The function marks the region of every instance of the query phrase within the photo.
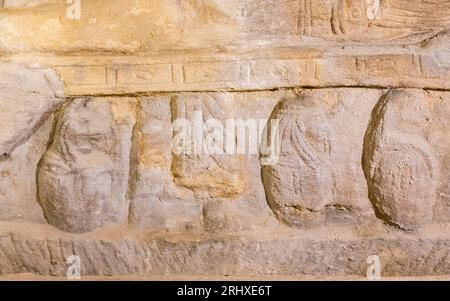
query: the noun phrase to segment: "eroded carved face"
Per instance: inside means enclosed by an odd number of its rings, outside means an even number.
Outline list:
[[[108,113],[108,108],[100,110],[92,110],[90,107],[89,102],[84,102],[79,105],[79,109],[76,113],[70,112],[65,116],[64,116],[60,130],[61,136],[60,147],[65,148],[66,152],[74,158],[78,156],[88,155],[94,152],[98,152],[97,157],[102,153],[109,155],[115,153],[114,137],[114,133],[110,126],[112,118]],[[102,104],[97,104],[97,106],[105,106]]]
[[[113,116],[110,103],[106,101],[92,101],[80,99],[76,100],[64,109],[57,124],[53,143],[43,158],[39,174],[39,196],[48,222],[68,232],[87,232],[117,220],[123,214],[124,206],[121,202],[121,195],[116,194],[120,189],[119,179],[121,170],[117,167],[120,156],[120,143],[118,133],[117,123]]]
[[[281,119],[280,127],[282,143],[281,149],[281,153],[285,155],[290,154],[297,154],[304,162],[312,162],[316,160],[320,157],[329,155],[331,149],[330,134],[333,130],[327,119],[326,113],[323,109],[314,107],[314,104],[306,100],[307,103],[305,106],[289,101],[292,107],[290,109],[288,104],[277,114],[277,118]],[[305,99],[298,100],[304,103]]]

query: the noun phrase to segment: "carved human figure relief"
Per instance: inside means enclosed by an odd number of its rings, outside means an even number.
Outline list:
[[[369,196],[377,212],[378,216],[388,223],[405,230],[414,230],[432,221],[437,187],[439,180],[439,169],[438,162],[426,138],[425,130],[431,118],[423,92],[418,90],[390,90],[382,99],[375,109],[365,139],[365,148],[363,162],[369,190]]]
[[[192,94],[186,94],[173,97],[171,105],[174,128],[174,145],[178,145],[181,137],[185,146],[182,151],[174,149],[173,160],[171,168],[175,184],[191,190],[197,198],[205,199],[212,198],[234,198],[244,191],[246,184],[246,175],[242,156],[226,153],[226,142],[222,135],[225,128],[226,120],[233,117],[234,103],[232,94],[226,93],[213,93],[208,95]],[[218,121],[218,124],[209,127],[211,121]],[[213,139],[207,137],[217,137],[214,144],[209,142]],[[209,147],[209,143],[213,145],[215,147]],[[219,133],[214,136],[212,132]]]
[[[301,226],[318,222],[314,216],[316,212],[323,210],[327,205],[332,203],[334,182],[330,157],[331,143],[330,139],[333,135],[333,130],[328,120],[325,109],[315,106],[312,95],[302,95],[297,98],[283,100],[275,110],[270,119],[280,119],[279,131],[281,144],[279,161],[274,165],[263,166],[262,171],[263,179],[269,204],[279,218],[288,225]]]
[[[127,214],[127,204],[125,200],[125,194],[127,182],[129,149],[131,137],[132,124],[131,119],[123,116],[127,113],[121,112],[122,116],[115,116],[113,105],[107,101],[94,101],[87,99],[78,99],[68,106],[60,115],[57,121],[53,141],[40,163],[38,173],[38,190],[39,200],[43,208],[46,219],[52,225],[68,232],[87,232],[108,224],[121,221]]]

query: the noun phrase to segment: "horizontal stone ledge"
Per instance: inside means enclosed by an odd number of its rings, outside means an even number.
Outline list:
[[[255,91],[282,88],[305,87],[396,87],[450,90],[450,70],[436,53],[420,53],[414,54],[405,54],[347,55],[313,54],[310,58],[291,56],[277,56],[266,58],[254,58],[246,56],[206,55],[198,57],[194,61],[189,55],[163,56],[156,61],[153,57],[130,57],[125,60],[123,57],[66,57],[48,57],[34,58],[34,62],[54,68],[64,81],[66,96],[101,95],[125,95],[150,92],[223,91]],[[28,59],[14,59],[22,62],[31,63]]]
[[[161,234],[155,235],[131,232],[124,229],[99,232],[92,234],[74,235],[60,232],[46,225],[35,225],[27,228],[25,224],[11,224],[3,223],[0,227],[0,275],[32,272],[36,274],[45,275],[64,276],[67,269],[66,258],[72,255],[80,256],[82,275],[102,276],[139,275],[264,275],[287,275],[334,276],[365,275],[368,267],[367,258],[372,255],[379,256],[382,264],[382,277],[433,276],[450,274],[450,263],[448,259],[450,247],[450,229],[448,224],[435,225],[426,227],[415,234],[409,234],[386,228],[378,224],[321,228],[310,231],[306,230],[296,231],[283,228],[275,232],[243,235],[179,234]]]

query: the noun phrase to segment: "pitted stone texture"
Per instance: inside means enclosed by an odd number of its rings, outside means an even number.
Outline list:
[[[244,169],[243,155],[231,154],[227,153],[225,132],[227,119],[233,118],[235,111],[235,102],[233,93],[210,93],[206,94],[183,94],[172,97],[172,121],[186,123],[190,129],[183,127],[174,128],[174,136],[175,152],[172,164],[172,171],[175,183],[193,191],[197,198],[234,198],[243,193],[246,187],[246,173]],[[210,134],[215,131],[219,131],[223,137],[222,143],[210,143],[213,136]],[[185,151],[176,146],[183,144],[187,146]],[[214,123],[208,123],[211,119],[220,123],[220,127]],[[208,124],[211,125],[208,130]]]
[[[305,91],[297,97],[284,99],[273,112],[271,120],[279,120],[280,124],[278,129],[280,145],[279,157],[275,164],[263,166],[262,173],[268,202],[278,218],[289,226],[303,227],[329,223],[353,222],[363,216],[367,219],[374,215],[367,194],[367,189],[361,164],[362,144],[365,129],[368,123],[370,112],[380,95],[380,91],[356,89],[336,89],[334,90],[321,90]]]
[[[30,138],[35,131],[51,114],[64,100],[63,95],[63,86],[55,72],[49,69],[32,68],[10,63],[0,63],[0,161],[5,157],[9,156],[14,149],[25,142]]]
[[[449,143],[447,134],[449,130],[448,119],[450,112],[448,93],[436,92],[427,92],[420,90],[391,90],[382,98],[374,111],[371,123],[366,135],[365,144],[364,165],[369,187],[370,197],[381,218],[394,225],[406,230],[414,230],[436,220],[448,219],[449,208],[448,203],[448,152]]]
[[[59,114],[52,143],[50,147],[43,157],[39,167],[38,178],[38,188],[39,200],[44,210],[45,216],[49,223],[56,227],[69,232],[87,232],[102,226],[123,221],[127,217],[128,209],[128,204],[125,198],[128,179],[132,129],[134,125],[134,116],[133,99],[123,99],[120,103],[110,99],[77,99],[65,107]]]

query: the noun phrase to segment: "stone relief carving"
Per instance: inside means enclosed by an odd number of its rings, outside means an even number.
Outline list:
[[[355,105],[352,101],[357,95],[345,95],[345,93],[304,92],[296,98],[289,98],[282,101],[274,111],[271,118],[280,120],[279,130],[281,145],[280,157],[276,165],[262,166],[263,183],[266,189],[267,201],[279,219],[291,226],[300,227],[323,224],[330,220],[338,220],[344,216],[370,215],[369,203],[365,195],[365,188],[358,180],[363,174],[359,161],[362,153],[362,148],[358,146],[358,138],[362,140],[364,133],[349,127],[346,123],[351,120],[358,124],[364,125],[364,119],[357,115],[347,114],[347,106],[352,106],[357,110],[363,108],[364,104]],[[377,94],[368,95],[365,105],[372,103]],[[342,179],[359,182],[354,186],[346,184]],[[355,141],[350,141],[344,137],[355,137]],[[350,201],[348,195],[353,195]]]
[[[439,175],[439,163],[425,135],[425,131],[431,120],[431,116],[425,100],[424,92],[411,90],[392,90],[385,95],[375,109],[373,114],[371,123],[365,138],[364,166],[368,184],[370,198],[376,209],[379,217],[389,223],[406,230],[414,230],[432,221]]]
[[[351,0],[332,0],[326,1],[300,0],[298,8],[298,35],[317,37],[327,40],[350,41],[356,41],[368,43],[385,43],[388,39],[391,43],[419,41],[438,33],[443,30],[448,29],[448,12],[450,8],[448,3],[419,2],[400,0],[381,1]],[[422,14],[413,14],[418,8]]]
[[[308,275],[357,275],[365,272],[368,254],[377,254],[383,262],[383,276],[422,275],[449,275],[450,224],[450,54],[449,50],[450,0],[280,0],[83,0],[80,21],[68,18],[66,0],[0,0],[0,275],[15,273],[65,275],[67,256],[80,255],[84,275]],[[281,120],[281,153],[274,165],[264,165],[257,149],[249,154],[173,153],[173,121],[183,119],[194,124],[200,110],[202,123],[213,117],[222,126],[228,118],[256,121],[264,126],[269,118]]]
[[[60,112],[56,125],[53,140],[49,148],[40,162],[38,173],[38,194],[46,219],[51,225],[69,232],[87,232],[108,224],[120,222],[127,216],[128,205],[125,199],[128,171],[128,165],[133,117],[125,111],[115,111],[114,103],[106,100],[76,99]]]
[[[282,220],[291,225],[301,225],[303,221],[316,212],[324,209],[326,205],[332,203],[334,182],[330,159],[332,129],[327,121],[326,112],[321,108],[315,107],[311,96],[302,96],[304,97],[284,101],[274,114],[274,118],[281,118],[279,129],[282,143],[279,161],[276,168],[268,167],[263,168],[264,181],[268,190],[269,203]]]
[[[232,94],[222,93],[208,95],[202,94],[179,95],[174,97],[171,104],[172,108],[172,120],[188,120],[192,126],[187,136],[189,148],[188,153],[174,154],[172,165],[172,171],[175,183],[193,191],[196,197],[203,198],[232,198],[237,196],[245,190],[245,174],[243,162],[241,156],[234,154],[226,154],[225,148],[218,150],[220,151],[206,149],[207,135],[209,130],[206,129],[207,121],[212,118],[221,121],[224,129],[226,118],[232,118],[234,108]],[[195,122],[197,122],[197,126],[202,127],[200,138],[196,135]],[[194,114],[199,114],[200,118],[195,121]],[[179,129],[175,129],[175,136],[180,134]]]

